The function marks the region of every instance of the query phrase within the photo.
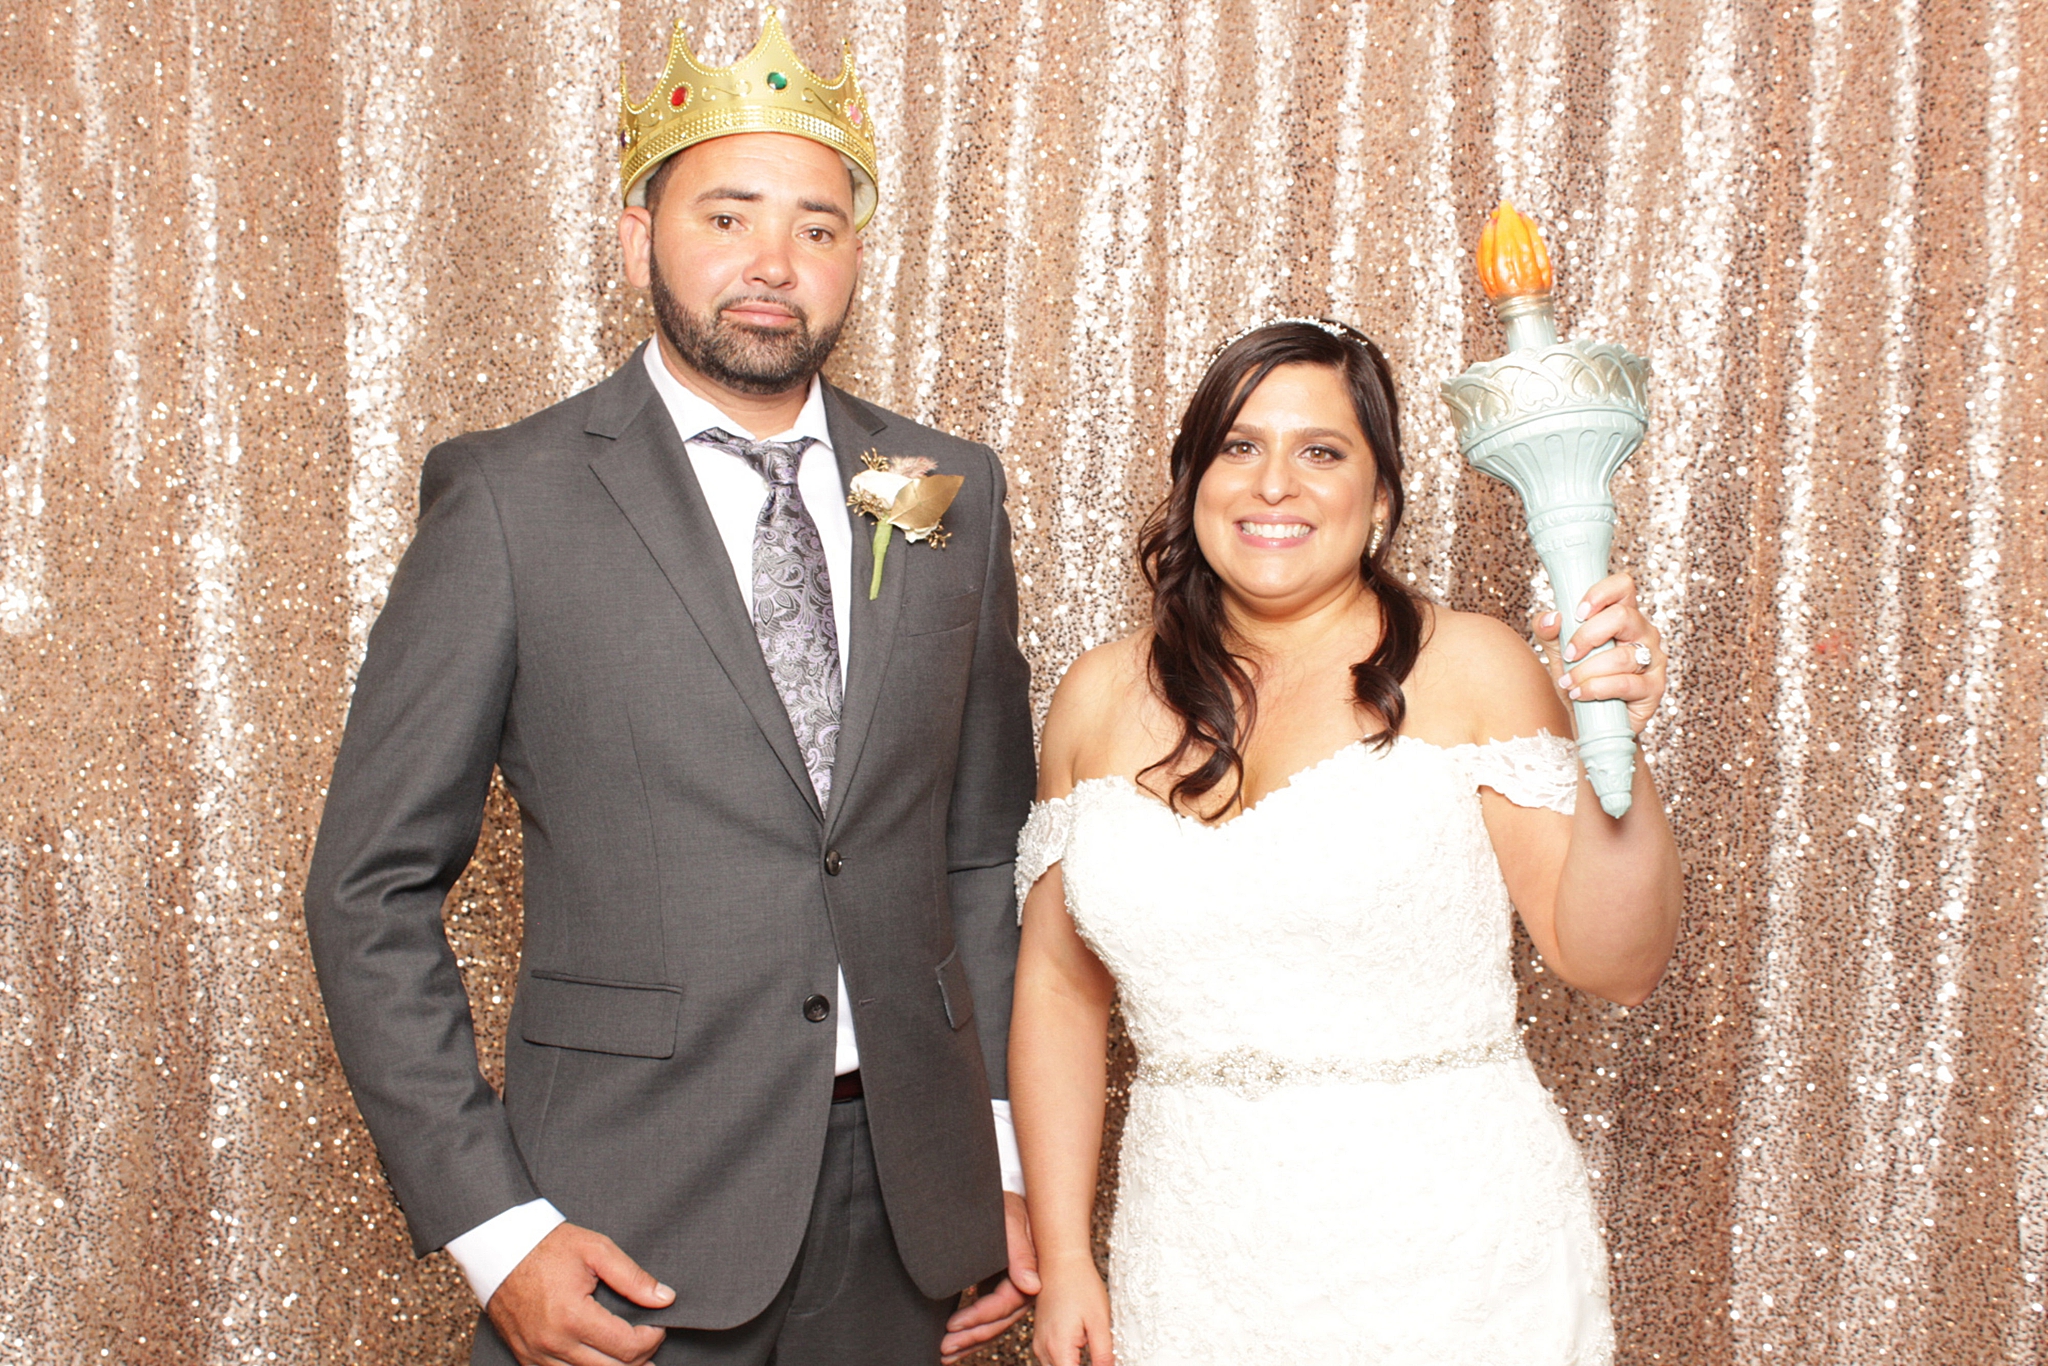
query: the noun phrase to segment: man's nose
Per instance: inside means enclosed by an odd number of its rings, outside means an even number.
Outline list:
[[[772,290],[785,288],[796,282],[792,255],[785,243],[777,243],[759,248],[749,266],[746,279],[750,282]]]

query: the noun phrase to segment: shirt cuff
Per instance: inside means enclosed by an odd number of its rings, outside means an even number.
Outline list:
[[[1005,1099],[992,1100],[1003,1191],[1021,1195],[1025,1193],[1024,1175],[1009,1101]]]
[[[556,1227],[567,1220],[545,1197],[511,1207],[448,1242],[444,1247],[463,1272],[480,1305],[487,1307],[497,1288],[519,1263]]]

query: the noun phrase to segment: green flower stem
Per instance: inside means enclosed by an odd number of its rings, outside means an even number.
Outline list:
[[[874,600],[878,595],[882,577],[884,559],[889,543],[892,523],[885,519],[878,519],[873,542],[873,570],[869,594],[870,600]]]

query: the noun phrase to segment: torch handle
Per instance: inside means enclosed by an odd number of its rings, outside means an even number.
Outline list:
[[[1560,647],[1577,625],[1576,608],[1595,583],[1607,575],[1612,531],[1611,504],[1602,517],[1568,521],[1535,530],[1533,540],[1551,581],[1561,616]],[[1637,748],[1625,703],[1616,699],[1573,703],[1579,756],[1605,813],[1618,819],[1631,808]],[[1610,643],[1585,657],[1614,648]]]

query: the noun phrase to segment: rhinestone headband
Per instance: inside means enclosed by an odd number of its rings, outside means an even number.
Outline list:
[[[1246,327],[1228,337],[1211,351],[1205,363],[1205,370],[1226,350],[1249,335],[1269,327],[1287,324],[1296,324],[1314,327],[1341,341],[1363,343],[1368,340],[1362,333],[1347,324],[1328,319],[1304,316],[1289,316],[1268,319]]]

